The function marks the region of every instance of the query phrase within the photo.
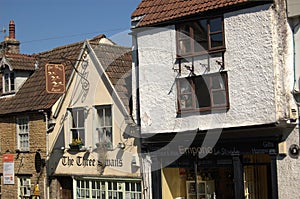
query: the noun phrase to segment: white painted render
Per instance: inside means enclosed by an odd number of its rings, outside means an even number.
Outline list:
[[[226,49],[224,58],[225,69],[228,75],[229,97],[230,107],[228,111],[222,113],[215,111],[211,114],[204,115],[200,113],[182,117],[177,117],[177,94],[175,82],[175,78],[181,76],[178,72],[178,65],[176,62],[176,37],[175,26],[171,25],[163,28],[146,28],[137,33],[138,62],[139,70],[140,110],[141,120],[141,133],[148,133],[178,132],[182,131],[197,129],[204,130],[218,128],[224,128],[264,124],[276,122],[289,117],[289,110],[294,107],[291,92],[293,81],[292,67],[288,67],[284,68],[286,64],[290,64],[290,60],[285,58],[291,48],[285,41],[277,41],[281,33],[277,30],[278,24],[283,22],[280,16],[276,16],[270,4],[224,14],[225,41]],[[195,70],[197,74],[203,73],[205,69],[199,63],[208,63],[208,58],[203,58],[195,62]],[[219,66],[215,64],[211,68],[210,73],[218,71]],[[189,72],[182,70],[181,77],[187,76]],[[211,63],[215,63],[214,59]]]
[[[296,76],[295,89],[298,91],[300,91],[300,18],[297,25],[295,25],[294,30],[294,38],[295,52],[295,67],[294,65],[296,72]]]

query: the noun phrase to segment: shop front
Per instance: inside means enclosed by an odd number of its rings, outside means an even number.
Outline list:
[[[71,199],[75,198],[78,199],[119,199],[123,198],[138,199],[142,199],[142,187],[141,178],[139,172],[139,166],[132,161],[137,155],[120,149],[112,151],[109,151],[104,155],[96,151],[80,151],[66,150],[61,156],[57,163],[56,168],[51,178],[52,181],[57,181],[56,186],[58,198]]]
[[[150,139],[144,140],[144,145],[153,149],[148,151],[151,155],[152,165],[161,165],[161,168],[157,170],[153,169],[151,174],[152,179],[156,182],[152,184],[153,194],[153,198],[171,199],[258,199],[274,199],[278,198],[277,178],[277,169],[276,162],[278,157],[278,148],[279,136],[269,136],[251,137],[247,138],[241,137],[222,135],[214,146],[203,146],[204,135],[197,135],[190,144],[185,138],[189,136],[182,134],[182,139],[177,139],[181,142],[170,144],[174,139],[174,135],[166,135],[165,133],[164,138],[158,136],[150,141]],[[154,140],[169,140],[168,143],[157,142]],[[178,158],[174,158],[177,154]]]

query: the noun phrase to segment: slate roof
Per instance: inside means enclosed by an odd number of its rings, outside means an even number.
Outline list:
[[[144,16],[140,21],[136,27],[139,27],[152,25],[187,16],[198,14],[204,12],[236,5],[241,5],[246,3],[250,3],[257,2],[255,3],[268,2],[273,2],[270,0],[266,0],[264,1],[258,0],[202,0],[142,0],[131,16],[131,18]]]
[[[130,112],[129,104],[129,100],[131,96],[131,77],[132,61],[132,57],[131,48],[114,45],[106,44],[99,44],[93,49],[101,64],[104,68],[107,75],[123,103],[128,112]]]
[[[66,83],[69,79],[70,75],[72,71],[72,64],[74,64],[78,58],[83,47],[84,41],[83,41],[68,45],[67,45],[52,49],[52,50],[32,55],[39,63],[39,68],[27,79],[23,85],[15,95],[16,96],[9,96],[0,99],[0,115],[23,112],[28,111],[32,111],[43,110],[51,108],[61,95],[62,94],[50,94],[46,92],[45,85],[45,81],[44,68],[46,63],[51,62],[57,62],[65,64],[66,76]],[[100,35],[90,40],[95,42],[100,40],[102,38],[106,36]]]

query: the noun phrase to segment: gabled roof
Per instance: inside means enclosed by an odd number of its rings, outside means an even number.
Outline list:
[[[197,14],[208,11],[231,6],[236,5],[240,5],[244,3],[250,3],[257,2],[255,3],[264,2],[272,2],[271,0],[267,0],[263,1],[259,0],[203,0],[142,0],[142,1],[135,10],[132,14],[132,18],[141,17],[141,19],[136,27],[148,26],[184,17]]]
[[[0,68],[1,67],[5,66],[2,64],[8,64],[11,70],[25,70],[34,71],[35,69],[35,64],[36,58],[30,55],[20,54],[6,53],[2,56],[1,60],[1,64]]]
[[[18,92],[13,96],[2,98],[0,100],[0,115],[23,112],[28,111],[33,111],[49,109],[55,104],[62,94],[54,94],[46,92],[45,83],[45,76],[44,72],[46,63],[53,62],[62,63],[65,65],[66,75],[66,82],[69,80],[73,67],[82,51],[84,41],[68,45],[67,45],[52,49],[52,50],[32,55],[34,57],[38,60],[39,65],[37,66],[39,67],[25,82]],[[106,36],[100,35],[92,39],[92,41],[97,42]]]
[[[99,44],[93,49],[104,70],[110,81],[117,93],[123,104],[127,110],[127,113],[130,113],[129,103],[131,95],[131,77],[132,61],[132,57],[131,48],[127,47],[124,47],[116,45],[103,44]]]

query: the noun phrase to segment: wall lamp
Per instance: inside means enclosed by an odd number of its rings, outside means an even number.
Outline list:
[[[294,156],[297,156],[298,158],[300,151],[300,149],[298,145],[294,144],[292,144],[289,149],[290,154]]]
[[[124,150],[126,146],[125,145],[122,141],[121,143],[118,143],[117,147],[123,150]]]

